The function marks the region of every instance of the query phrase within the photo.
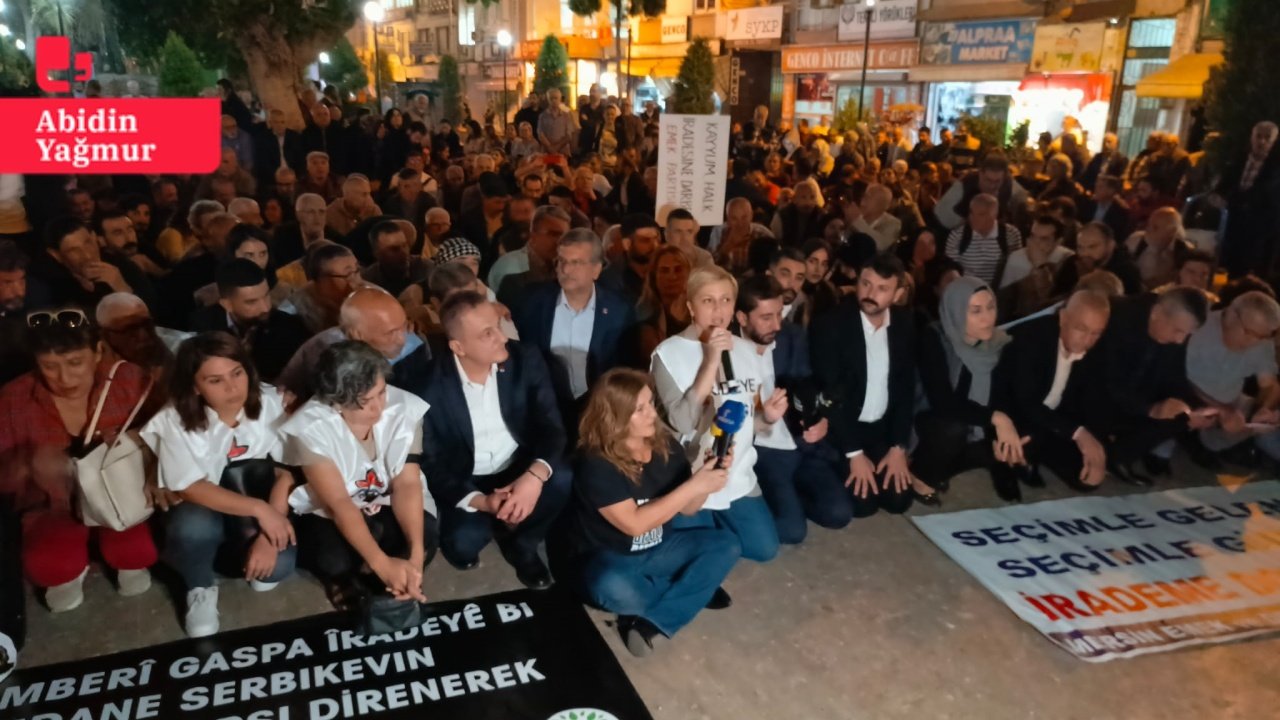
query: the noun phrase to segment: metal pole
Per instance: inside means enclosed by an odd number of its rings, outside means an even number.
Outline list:
[[[382,79],[380,55],[380,50],[378,42],[378,24],[376,21],[372,23],[373,29],[373,41],[375,53],[375,90],[376,98],[375,107],[378,115],[382,115]]]
[[[508,123],[508,112],[509,108],[508,101],[508,82],[507,59],[507,47],[500,45],[503,70],[502,106],[503,114],[503,130],[506,130]]]
[[[626,80],[626,98],[629,103],[631,96],[632,74],[632,42],[633,38],[630,27],[628,27],[627,67]]]
[[[869,46],[873,13],[873,7],[868,7],[866,11],[866,22],[860,84],[859,87],[859,120],[863,120],[866,118],[865,97],[866,79],[869,60]]]

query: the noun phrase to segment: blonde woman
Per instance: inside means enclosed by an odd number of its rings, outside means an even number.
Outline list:
[[[588,604],[618,614],[618,629],[627,648],[639,658],[650,653],[656,638],[673,636],[705,607],[717,609],[729,606],[729,596],[718,588],[739,557],[739,542],[731,532],[714,528],[675,529],[672,522],[679,514],[696,514],[709,496],[725,487],[729,471],[706,462],[694,473],[679,444],[660,425],[651,377],[637,370],[617,368],[602,376],[590,396],[580,424],[581,458],[575,470],[566,577]]]

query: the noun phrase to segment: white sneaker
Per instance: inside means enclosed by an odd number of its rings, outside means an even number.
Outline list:
[[[128,597],[139,595],[147,591],[151,586],[151,574],[146,568],[137,570],[119,570],[117,576],[118,592],[121,596]]]
[[[45,596],[46,603],[52,612],[57,613],[73,610],[81,605],[84,599],[83,582],[88,570],[87,566],[75,579],[63,584],[47,588]]]
[[[275,589],[279,585],[279,581],[273,582],[267,582],[256,580],[250,580],[249,583],[252,589],[257,592],[267,592]]]
[[[187,595],[187,611],[185,621],[185,628],[189,637],[203,637],[215,634],[219,629],[219,623],[217,605],[219,588],[215,587],[195,588],[190,590]]]

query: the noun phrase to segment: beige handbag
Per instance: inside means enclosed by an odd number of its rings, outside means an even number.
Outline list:
[[[146,456],[143,447],[126,433],[148,396],[153,384],[149,383],[113,442],[100,444],[75,461],[79,504],[84,524],[91,527],[100,526],[122,531],[146,520],[154,509],[148,504],[145,492],[146,472],[145,462]],[[97,406],[84,435],[84,446],[89,447],[117,370],[124,361],[119,361],[112,368],[98,400]]]

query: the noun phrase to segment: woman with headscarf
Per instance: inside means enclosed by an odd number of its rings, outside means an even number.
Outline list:
[[[916,492],[926,504],[940,504],[936,493],[946,491],[951,477],[968,470],[983,467],[991,472],[997,495],[1009,502],[1020,501],[1021,495],[1014,466],[1025,465],[1023,446],[1026,441],[1005,413],[993,408],[993,375],[1004,347],[1011,341],[1007,333],[996,326],[996,301],[994,291],[979,279],[961,276],[946,287],[939,306],[940,320],[926,328],[919,345],[918,367],[929,408],[917,414],[915,421],[919,443],[913,454],[913,473],[934,492]]]

